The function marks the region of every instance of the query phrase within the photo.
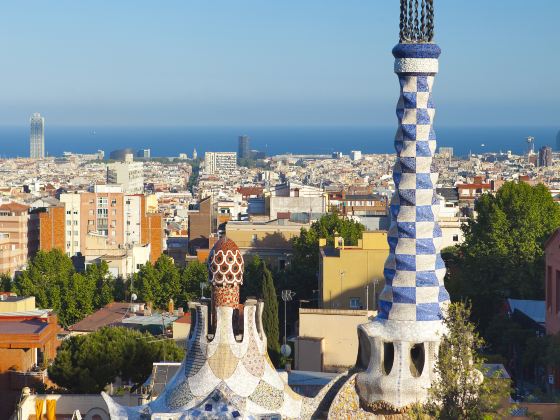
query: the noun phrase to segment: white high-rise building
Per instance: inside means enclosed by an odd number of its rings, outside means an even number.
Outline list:
[[[360,151],[352,150],[350,154],[350,157],[352,161],[358,161],[362,159],[362,152]]]
[[[205,157],[204,172],[208,174],[223,173],[230,172],[236,170],[237,166],[237,152],[206,152]]]
[[[124,193],[129,194],[142,194],[144,191],[144,173],[143,162],[134,162],[132,154],[126,154],[124,162],[117,162],[108,164],[107,169],[107,184],[116,184],[121,185]]]
[[[43,117],[41,117],[40,113],[34,113],[30,119],[30,158],[35,159],[41,159],[45,157],[44,142],[44,125],[45,121]]]
[[[81,201],[80,194],[72,193],[64,193],[60,195],[60,201],[65,204],[65,209],[66,213],[65,217],[66,245],[66,252],[68,256],[73,256],[80,252],[81,252],[81,218],[80,220],[81,212]]]

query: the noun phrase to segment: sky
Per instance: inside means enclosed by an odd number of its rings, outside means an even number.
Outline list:
[[[398,39],[399,0],[135,0],[103,1],[29,0],[3,3],[0,12],[0,125],[26,125],[32,112],[41,112],[50,125],[251,125],[255,126],[310,125],[393,125],[398,89],[391,52]],[[556,21],[560,11],[559,0],[435,0],[435,41],[441,46],[440,71],[434,87],[438,124],[452,126],[501,126],[505,125],[560,126],[558,70],[560,66],[560,32]]]

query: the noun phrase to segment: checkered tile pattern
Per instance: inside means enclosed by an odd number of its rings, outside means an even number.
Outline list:
[[[390,205],[391,221],[388,237],[390,252],[384,271],[386,285],[380,297],[379,308],[379,317],[383,319],[414,321],[428,321],[441,319],[441,305],[449,299],[449,295],[444,286],[445,266],[440,254],[442,232],[437,222],[438,218],[439,204],[435,191],[438,175],[431,165],[436,148],[436,139],[432,124],[435,112],[431,93],[435,75],[418,73],[416,74],[398,74],[401,89],[401,93],[396,111],[399,125],[395,140],[397,159],[394,167],[393,174],[396,190]]]

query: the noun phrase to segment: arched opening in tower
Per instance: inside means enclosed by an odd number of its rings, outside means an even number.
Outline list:
[[[415,344],[411,347],[410,352],[410,371],[413,377],[420,377],[423,371],[425,362],[425,349],[423,343],[418,343],[420,344]]]

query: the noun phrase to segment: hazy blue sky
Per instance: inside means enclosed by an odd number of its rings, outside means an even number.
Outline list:
[[[393,59],[390,52],[397,40],[399,0],[287,0],[69,1],[29,1],[3,2],[0,13],[0,124],[26,124],[31,112],[40,111],[50,124],[95,125],[109,124],[178,125],[220,124],[225,125],[356,124],[393,125],[398,84],[392,71]],[[560,65],[560,0],[436,0],[436,40],[443,49],[435,92],[439,125],[560,125],[560,84],[558,80]]]

